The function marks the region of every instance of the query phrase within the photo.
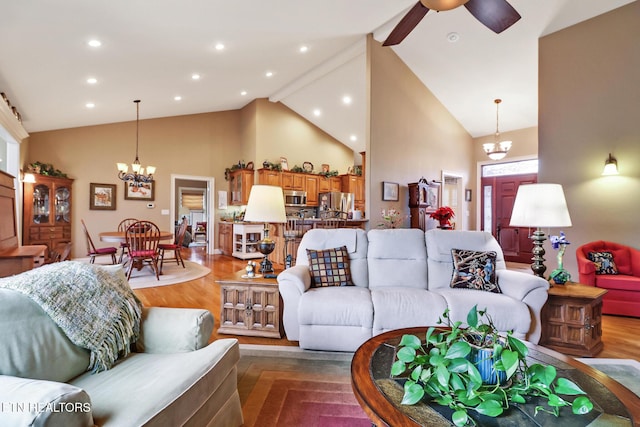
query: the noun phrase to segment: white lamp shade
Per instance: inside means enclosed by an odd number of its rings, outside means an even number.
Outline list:
[[[567,227],[572,225],[563,190],[560,184],[537,183],[539,184],[527,184],[519,186],[514,204],[510,222],[510,226],[523,227]]]
[[[280,223],[286,222],[286,214],[283,193],[281,187],[265,185],[253,185],[249,197],[248,203],[244,217],[244,221],[251,222]]]

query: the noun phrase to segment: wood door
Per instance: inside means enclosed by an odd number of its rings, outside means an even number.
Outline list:
[[[528,233],[529,229],[525,227],[511,227],[509,224],[518,187],[523,184],[529,184],[537,182],[537,174],[527,174],[523,175],[516,175],[482,178],[482,188],[491,187],[491,210],[490,215],[493,219],[491,223],[491,232],[498,241],[503,251],[506,261],[527,263],[531,262],[533,245]],[[483,218],[485,218],[485,202],[483,198]]]

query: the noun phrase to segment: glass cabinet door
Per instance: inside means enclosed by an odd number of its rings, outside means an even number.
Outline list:
[[[63,223],[67,224],[70,223],[70,189],[65,186],[61,186],[56,188],[55,195],[55,223]]]
[[[44,224],[49,223],[50,219],[50,205],[49,196],[50,190],[48,186],[43,184],[40,184],[35,187],[33,194],[33,222],[36,224]]]

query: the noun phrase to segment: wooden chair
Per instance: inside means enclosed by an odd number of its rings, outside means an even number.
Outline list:
[[[345,227],[346,223],[346,221],[342,219],[338,218],[324,218],[316,224],[315,228],[332,229],[341,228]]]
[[[138,219],[134,218],[126,218],[119,223],[118,227],[118,231],[121,232],[126,232],[126,231],[130,225],[138,221]],[[128,246],[126,242],[122,242],[121,241],[120,246],[121,251],[119,259],[119,263],[123,262],[124,255],[128,252]]]
[[[178,265],[182,264],[183,268],[186,268],[181,254],[182,245],[185,234],[187,229],[188,223],[184,220],[179,227],[176,235],[174,243],[167,244],[159,243],[158,247],[160,255],[160,274],[162,274],[163,264],[164,260],[175,259]],[[174,258],[165,258],[165,251],[174,251]]]
[[[51,250],[49,254],[49,258],[45,262],[45,264],[49,264],[57,262],[65,261],[69,256],[71,251],[72,245],[71,241],[64,243],[58,243],[53,250]]]
[[[200,236],[204,237],[204,240],[206,243],[207,239],[207,222],[196,222],[196,226],[193,233],[193,241],[196,242],[198,241],[198,237]]]
[[[143,267],[145,263],[150,265],[156,276],[159,281],[159,272],[158,263],[159,255],[158,248],[160,236],[159,228],[153,222],[147,221],[137,221],[129,226],[125,232],[126,242],[128,246],[130,261],[127,274],[127,279],[130,278],[134,266],[139,270]]]
[[[87,250],[87,254],[90,258],[90,263],[93,264],[97,256],[110,255],[112,259],[112,264],[116,264],[116,258],[117,248],[114,247],[96,248],[87,229],[86,225],[83,219],[81,219],[81,224],[86,238]]]

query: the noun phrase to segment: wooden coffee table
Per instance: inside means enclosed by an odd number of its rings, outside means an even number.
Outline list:
[[[442,415],[437,407],[421,402],[416,405],[400,405],[404,390],[396,380],[390,378],[390,370],[395,357],[395,350],[403,334],[411,334],[424,337],[427,327],[420,327],[390,331],[376,336],[365,342],[354,354],[351,370],[353,390],[357,400],[376,426],[448,426],[452,425],[448,418]],[[569,378],[585,390],[595,406],[590,415],[572,416],[570,408],[563,408],[559,419],[551,415],[540,414],[535,418],[539,424],[523,419],[523,411],[514,410],[496,419],[490,418],[494,425],[516,425],[520,426],[547,425],[554,426],[563,424],[563,418],[566,425],[580,425],[568,423],[575,420],[570,417],[584,417],[585,425],[595,419],[603,425],[612,425],[608,420],[615,418],[617,425],[640,426],[640,398],[621,384],[599,371],[572,358],[551,350],[530,343],[526,343],[530,350],[530,363],[541,363],[555,366],[559,376]]]

